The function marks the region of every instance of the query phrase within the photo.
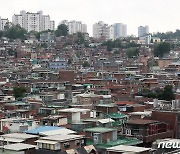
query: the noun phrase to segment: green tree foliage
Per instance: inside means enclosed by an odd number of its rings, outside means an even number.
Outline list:
[[[43,33],[48,33],[49,32],[54,33],[54,31],[52,30],[48,30],[39,32],[35,31],[31,31],[27,34],[30,36],[31,35],[33,35],[37,38],[36,39],[40,40],[40,35]]]
[[[170,52],[171,45],[169,43],[165,42],[162,42],[158,44],[154,47],[154,55],[158,57],[163,57],[163,55]]]
[[[160,33],[153,34],[155,35],[153,36],[158,37],[162,39],[179,39],[180,41],[180,30],[178,29],[174,32]]]
[[[170,101],[175,99],[175,96],[173,91],[173,87],[171,85],[167,85],[167,87],[166,85],[162,92],[158,94],[158,98],[161,99],[165,100]]]
[[[140,93],[140,95],[150,98],[155,98],[163,100],[170,101],[175,99],[175,96],[173,91],[173,87],[170,85],[166,85],[164,89],[159,89],[155,91],[152,91],[148,89],[143,89]]]
[[[74,59],[69,58],[68,61],[69,66],[71,63],[72,65],[73,60]]]
[[[0,38],[2,38],[4,36],[4,32],[2,31],[0,31]]]
[[[67,36],[68,34],[68,28],[65,24],[61,24],[61,26],[60,24],[55,32],[55,34],[57,37],[62,36]]]
[[[139,50],[138,48],[131,48],[127,49],[127,50],[126,54],[128,58],[130,58],[138,56],[140,51]]]
[[[8,55],[13,56],[15,55],[15,50],[11,48],[8,50]]]
[[[114,54],[120,54],[120,50],[116,50],[115,49]]]
[[[119,39],[117,39],[113,41],[111,40],[110,40],[103,42],[102,46],[107,46],[107,50],[110,51],[112,51],[113,48],[126,49],[127,48],[136,47],[140,47],[140,45],[135,43],[136,42],[125,42],[125,43],[121,40]]]
[[[5,29],[4,36],[11,39],[19,39],[24,40],[26,37],[27,31],[23,28],[22,28],[18,25],[13,25],[10,27],[8,27]]]
[[[109,40],[105,42],[101,45],[106,46],[107,46],[107,50],[110,51],[112,51],[112,48],[122,48],[122,41],[118,39],[117,39],[113,41],[111,40]]]
[[[14,87],[13,92],[13,93],[16,99],[17,98],[23,98],[26,92],[26,89],[23,87]]]
[[[89,62],[85,61],[82,66],[85,67],[90,67],[90,66]]]
[[[80,32],[77,33],[78,38],[78,42],[76,43],[80,44],[84,44],[86,48],[87,47],[89,46],[89,41],[86,40],[84,34]]]

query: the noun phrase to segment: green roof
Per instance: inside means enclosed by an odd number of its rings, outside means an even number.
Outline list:
[[[10,105],[29,105],[29,104],[24,102],[18,101],[11,103],[7,103]]]
[[[83,86],[90,86],[94,84],[92,84],[83,84]]]
[[[109,128],[101,127],[95,127],[93,128],[84,129],[84,131],[96,133],[96,132],[99,133],[104,133],[114,131],[118,129]]]
[[[96,144],[91,140],[87,140],[87,145],[94,145],[98,147],[99,148],[104,149],[120,145],[136,145],[142,143],[142,141],[135,138],[130,138],[120,137],[122,138],[117,138],[119,139],[115,141],[111,141],[107,143]]]
[[[121,118],[128,117],[124,114],[120,113],[112,113],[107,115],[111,118]]]

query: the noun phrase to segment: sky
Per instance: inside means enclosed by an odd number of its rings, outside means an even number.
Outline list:
[[[148,25],[151,33],[156,32],[160,32],[175,31],[176,29],[180,29],[180,24],[179,20],[180,14],[180,0],[0,0],[0,14],[1,18],[8,18],[11,22],[13,14],[19,14],[20,10],[25,10],[29,12],[36,12],[42,10],[45,15],[50,14],[51,20],[55,20],[57,26],[60,21],[65,20],[76,20],[81,21],[86,24],[87,24],[90,35],[92,34],[92,25],[99,21],[103,21],[110,25],[114,23],[122,23],[127,24],[128,35],[132,34],[137,35],[137,30],[138,26],[143,26]]]

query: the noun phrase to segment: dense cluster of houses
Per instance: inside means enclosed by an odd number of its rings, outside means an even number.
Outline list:
[[[151,45],[141,45],[139,56],[128,58],[126,54],[126,49],[114,49],[108,52],[106,46],[102,46],[100,42],[91,38],[86,35],[86,39],[91,39],[91,44],[87,47],[77,43],[79,37],[75,34],[64,37],[55,38],[50,32],[42,35],[39,41],[33,36],[23,42],[20,40],[9,40],[3,37],[0,41],[0,144],[0,153],[17,154],[113,154],[131,154],[135,153],[144,154],[152,153],[157,154],[165,150],[169,154],[178,149],[162,149],[158,148],[158,142],[166,142],[167,139],[179,142],[180,134],[180,50],[177,46],[170,54],[163,58],[155,58],[153,55],[153,49]],[[174,100],[167,101],[141,95],[144,90],[152,91],[166,87],[167,85],[171,85],[175,96]],[[25,92],[21,98],[14,94],[18,87],[24,88]],[[151,63],[152,58],[156,63],[155,65]],[[85,66],[85,62],[90,65]],[[45,43],[46,47],[41,45]]]

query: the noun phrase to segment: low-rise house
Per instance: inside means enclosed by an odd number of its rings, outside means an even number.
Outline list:
[[[36,146],[35,145],[31,145],[22,143],[15,143],[17,144],[12,144],[6,145],[2,147],[1,146],[2,154],[8,154],[6,153],[11,154],[35,154],[35,150]]]
[[[120,130],[121,132],[121,130],[124,126],[125,122],[128,120],[128,116],[124,114],[120,113],[113,113],[109,114],[106,116],[114,120],[113,125],[114,127],[118,127],[119,129],[117,130]]]
[[[38,148],[41,150],[49,150],[49,152],[54,151],[66,151],[66,150],[79,148],[85,145],[85,139],[83,135],[54,135],[52,136],[42,137],[38,140],[36,141],[37,143]]]
[[[100,96],[96,95],[98,94],[88,93],[84,93],[86,94],[77,94],[73,99],[73,103],[81,105],[93,104],[94,105],[99,104],[100,100]]]
[[[150,154],[151,152],[151,148],[147,148],[134,146],[120,145],[116,146],[115,146],[107,149],[107,154],[127,154],[125,153],[130,154]]]
[[[90,140],[92,140],[95,144],[100,143],[104,143],[102,142],[106,143],[112,141],[116,141],[117,139],[117,129],[109,128],[99,127],[95,127],[93,128],[89,128],[84,130],[85,132],[86,137]]]
[[[51,116],[41,118],[40,120],[40,124],[42,125],[51,126],[60,126],[68,124],[67,123],[67,117],[66,116],[58,115],[49,115]]]
[[[97,112],[100,116],[102,112],[102,114],[106,114],[117,113],[118,112],[118,108],[117,105],[113,104],[99,104],[95,106],[96,108],[96,109]]]
[[[154,142],[156,139],[160,139],[170,137],[170,138],[174,136],[173,135],[174,131],[169,129],[169,125],[166,123],[161,122],[153,120],[138,119],[134,119],[126,122],[125,126],[124,131],[126,135],[127,136],[136,137],[143,140],[144,144],[146,144]]]
[[[28,130],[33,129],[37,127],[38,127],[38,125],[37,121],[33,120],[35,119],[18,118],[10,118],[6,119],[1,119],[0,122],[0,130],[5,133],[9,133],[22,132]]]
[[[66,60],[62,59],[58,59],[60,58],[56,59],[49,63],[49,68],[52,69],[59,69],[57,70],[62,69],[66,69],[67,68],[67,64]]]
[[[117,133],[117,129],[111,128],[97,127],[93,127],[95,128],[89,128],[84,130],[85,132],[87,142],[87,145],[94,145],[104,154],[107,148],[119,145],[137,145],[142,143],[143,142],[135,138],[132,138],[118,137]]]
[[[72,123],[76,123],[80,122],[84,119],[90,118],[90,111],[89,109],[73,108],[69,108],[67,109],[63,109],[58,111],[59,115],[63,115],[67,117],[68,119],[68,124],[69,122]]]
[[[145,111],[143,112],[132,112],[128,114],[129,116],[130,121],[131,120],[136,119],[142,119],[146,118],[151,117],[152,111]]]
[[[0,139],[1,145],[6,145],[16,143],[24,143],[34,145],[36,145],[35,141],[40,137],[36,135],[32,135],[23,133],[12,133],[10,134],[5,134],[0,136]]]

